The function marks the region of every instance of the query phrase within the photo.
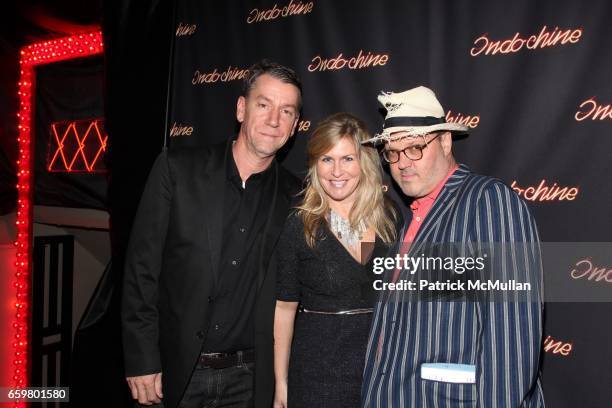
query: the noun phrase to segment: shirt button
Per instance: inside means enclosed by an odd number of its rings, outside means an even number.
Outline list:
[[[242,233],[246,232],[246,228],[242,227],[239,229],[241,233]]]
[[[419,216],[417,216],[416,219],[416,221],[421,221],[421,217]]]
[[[238,261],[236,260],[232,260],[231,264],[234,266],[238,265]]]
[[[214,326],[214,330],[219,330],[220,327],[219,324],[215,324]]]

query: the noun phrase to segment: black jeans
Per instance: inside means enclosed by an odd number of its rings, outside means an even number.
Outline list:
[[[253,380],[254,362],[246,363],[242,362],[235,366],[221,369],[205,368],[197,366],[193,373],[182,400],[177,408],[253,408]],[[163,403],[150,406],[146,408],[164,408]],[[143,405],[136,404],[136,407],[144,407]]]
[[[221,369],[205,368],[197,367],[194,372],[181,402],[179,408],[253,408],[253,384],[254,362],[246,363],[242,362],[236,366]]]

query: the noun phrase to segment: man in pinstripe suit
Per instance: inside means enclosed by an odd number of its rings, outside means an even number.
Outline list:
[[[419,257],[428,246],[453,244],[469,254],[493,248],[486,272],[528,284],[531,289],[526,299],[509,290],[503,299],[488,292],[477,296],[452,297],[442,295],[419,300],[411,290],[391,290],[382,293],[376,307],[369,340],[362,393],[362,407],[442,408],[471,407],[487,408],[544,407],[544,400],[539,377],[539,366],[542,332],[542,278],[538,235],[535,223],[525,203],[507,186],[498,180],[472,173],[466,166],[457,164],[452,153],[452,135],[466,133],[466,126],[445,122],[444,111],[432,91],[424,86],[400,93],[382,93],[378,99],[387,110],[383,132],[368,142],[385,142],[383,156],[390,166],[392,176],[404,193],[413,200],[402,234],[404,242],[389,256]],[[388,271],[383,280],[387,285],[404,281],[416,281],[427,276],[425,270],[409,270],[402,267]],[[472,279],[467,271],[463,278]]]

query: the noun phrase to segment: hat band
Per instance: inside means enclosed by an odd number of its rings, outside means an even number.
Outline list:
[[[384,125],[384,129],[395,127],[404,127],[425,126],[429,126],[439,124],[446,123],[444,116],[439,118],[435,117],[427,116],[425,117],[393,117],[386,119]]]

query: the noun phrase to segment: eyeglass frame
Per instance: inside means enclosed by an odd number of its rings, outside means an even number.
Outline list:
[[[417,161],[423,159],[423,150],[434,140],[444,132],[436,132],[433,138],[427,141],[425,137],[429,134],[423,135],[416,135],[422,137],[424,144],[420,145],[409,146],[404,149],[400,150],[390,150],[383,148],[381,152],[381,157],[382,155],[384,161],[389,164],[394,164],[400,161],[401,156],[400,153],[403,153],[406,158],[412,161]],[[409,157],[406,151],[413,148],[417,148],[421,155],[417,158],[413,158]],[[386,156],[385,152],[393,152],[397,153],[397,159],[394,161],[389,160]],[[400,131],[396,133],[403,133],[403,131]]]

